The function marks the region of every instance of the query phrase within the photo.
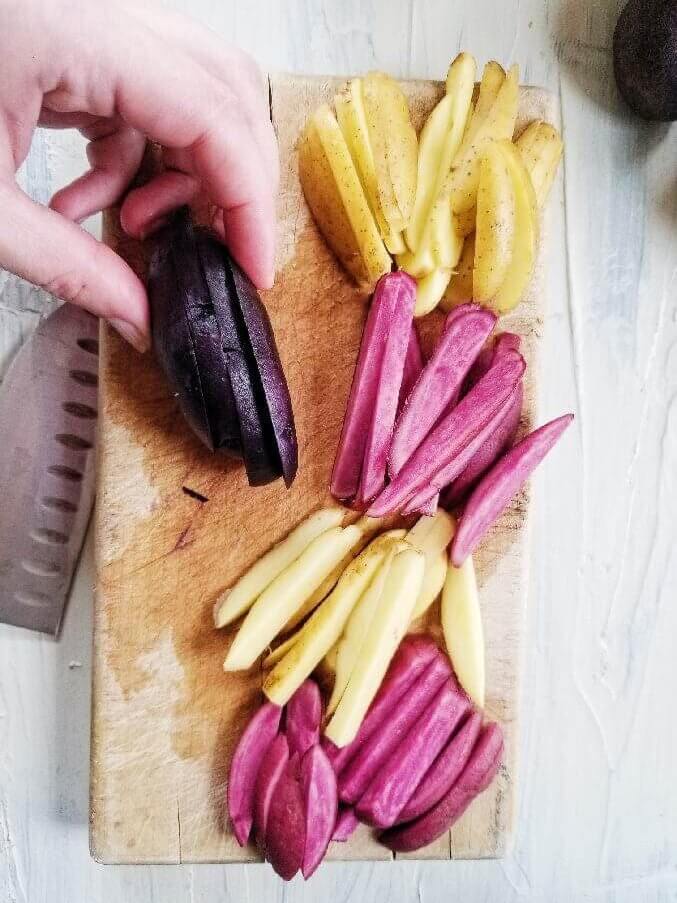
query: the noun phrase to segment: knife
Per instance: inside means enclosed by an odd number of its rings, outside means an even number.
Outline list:
[[[54,635],[58,635],[73,575],[88,524],[94,497],[94,486],[98,367],[98,320],[75,305],[65,304],[43,321],[15,357],[0,388],[0,618],[2,622]]]

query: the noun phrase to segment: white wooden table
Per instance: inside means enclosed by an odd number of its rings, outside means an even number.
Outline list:
[[[610,901],[677,901],[677,721],[672,710],[677,673],[677,245],[677,131],[628,117],[616,97],[608,48],[620,0],[247,0],[176,0],[176,6],[195,9],[208,24],[252,52],[266,68],[349,74],[378,66],[400,76],[441,77],[460,47],[484,60],[520,61],[525,81],[548,87],[560,95],[566,145],[565,167],[552,212],[553,243],[565,247],[550,269],[552,307],[546,325],[543,416],[576,410],[575,432],[537,476],[537,507],[527,654],[523,688],[522,784],[515,852],[503,862],[325,865],[309,885],[283,885],[266,866],[103,867],[89,860],[87,841],[92,562],[86,549],[60,642],[0,627],[0,901],[10,903],[116,903],[302,900],[351,901]],[[38,135],[21,179],[41,201],[83,167],[81,145],[72,135]],[[0,372],[51,303],[44,296],[0,272]]]

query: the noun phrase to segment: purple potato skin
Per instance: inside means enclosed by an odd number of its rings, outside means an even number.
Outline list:
[[[278,782],[289,760],[289,747],[286,736],[280,732],[273,740],[266,751],[260,765],[256,778],[254,804],[254,827],[261,847],[265,846],[265,834],[271,801]]]
[[[315,871],[324,857],[333,833],[337,817],[338,805],[336,776],[330,762],[321,746],[315,745],[307,750],[301,762],[301,777],[306,809],[305,847],[302,868],[303,877],[307,880]]]
[[[270,862],[277,874],[285,880],[290,880],[302,866],[305,852],[306,832],[306,810],[302,784],[299,756],[296,754],[291,757],[277,783],[271,801],[269,809],[264,843],[266,859]]]
[[[322,719],[322,699],[318,685],[312,680],[306,679],[292,696],[287,705],[285,715],[285,729],[291,754],[296,753],[303,757],[309,748],[319,743],[320,726]]]

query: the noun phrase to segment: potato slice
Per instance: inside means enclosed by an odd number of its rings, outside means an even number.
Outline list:
[[[474,568],[472,557],[468,557],[460,568],[449,566],[442,594],[441,609],[441,621],[446,646],[455,672],[460,684],[477,706],[483,709],[485,702],[485,662],[482,620]]]
[[[413,127],[406,98],[395,81],[383,73],[373,72],[365,76],[362,83],[364,108],[374,160],[379,200],[384,216],[393,232],[400,232],[406,228],[413,209],[416,190],[418,145],[416,133]]]
[[[476,227],[476,208],[472,206],[472,209],[460,214],[454,214],[456,232],[463,236],[467,236],[473,233]]]
[[[248,669],[281,630],[285,624],[360,539],[361,531],[354,525],[343,528],[337,526],[325,532],[312,541],[295,561],[273,580],[258,598],[247,614],[230,648],[224,663],[224,671]]]
[[[412,616],[412,621],[422,616],[439,596],[442,590],[445,581],[449,558],[448,551],[444,550],[431,557],[426,556],[426,562],[423,583]]]
[[[274,648],[263,660],[262,665],[264,669],[268,670],[284,657],[294,644],[298,637],[298,633],[294,633]]]
[[[366,713],[385,675],[389,664],[407,629],[422,585],[425,566],[424,555],[409,546],[398,553],[393,558],[385,585],[360,654],[341,699],[325,731],[325,735],[338,746],[342,747],[353,740]]]
[[[334,683],[331,697],[327,706],[327,715],[331,715],[336,708],[344,691],[359,655],[364,641],[368,633],[374,614],[377,609],[394,554],[405,547],[397,540],[402,540],[406,531],[400,530],[389,532],[390,542],[385,544],[386,554],[376,574],[353,609],[337,645],[337,651]]]
[[[488,115],[506,78],[506,73],[503,67],[497,62],[492,60],[486,63],[483,72],[479,87],[477,102],[475,108],[472,122],[470,128],[478,129],[482,122]]]
[[[386,549],[376,541],[364,550],[345,570],[333,591],[312,615],[296,635],[296,640],[287,653],[276,665],[263,682],[263,691],[270,700],[283,706],[299,686],[310,674],[337,641],[354,606],[371,581],[386,553]]]
[[[563,150],[563,143],[559,132],[551,124],[537,120],[528,125],[516,141],[516,145],[521,155],[532,182],[538,206],[542,208],[547,198],[557,171]]]
[[[361,287],[371,290],[380,276],[391,270],[392,262],[380,235],[345,140],[332,111],[326,105],[319,108],[309,120],[299,143],[299,175],[304,194],[314,218],[326,241],[344,267]]]
[[[472,210],[476,205],[480,173],[480,162],[487,145],[492,141],[512,138],[516,119],[519,95],[519,74],[517,66],[513,66],[503,81],[487,113],[480,119],[477,129],[470,127],[452,164],[452,171],[454,178],[453,190],[451,194],[452,210],[458,216]],[[474,118],[478,115],[476,108]]]
[[[379,198],[374,158],[369,136],[369,131],[363,101],[362,80],[358,77],[349,81],[335,97],[335,107],[337,120],[345,139],[376,223],[387,248],[392,254],[403,252],[406,248],[402,233],[392,231],[383,213]]]
[[[417,298],[413,316],[419,318],[434,310],[441,300],[447,287],[452,274],[452,269],[436,268],[430,273],[417,279]]]
[[[444,296],[440,303],[440,307],[446,312],[457,306],[471,301],[473,297],[473,274],[475,251],[475,237],[473,233],[465,239],[461,256],[456,270],[452,275]]]
[[[214,609],[214,621],[217,628],[226,626],[248,610],[263,590],[288,566],[297,559],[311,541],[329,529],[340,525],[346,513],[345,509],[337,507],[324,509],[313,513],[289,533],[287,537],[276,545],[266,553],[228,589],[217,599]]]
[[[473,276],[473,299],[481,303],[490,302],[503,282],[511,260],[515,228],[515,199],[513,183],[505,156],[494,141],[486,146],[482,157],[478,195],[478,207]]]

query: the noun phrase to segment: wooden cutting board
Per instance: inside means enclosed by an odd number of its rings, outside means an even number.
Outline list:
[[[280,144],[282,178],[279,204],[278,273],[275,287],[265,296],[294,402],[301,468],[290,492],[281,483],[250,490],[241,466],[208,453],[188,431],[151,355],[138,356],[107,327],[102,330],[98,499],[96,513],[97,577],[91,763],[91,850],[97,860],[114,863],[243,862],[259,858],[254,848],[240,849],[230,831],[223,804],[231,752],[247,720],[260,701],[261,670],[225,675],[221,665],[233,633],[213,629],[212,605],[220,591],[309,512],[327,500],[327,486],[365,316],[365,302],[333,260],[311,220],[299,186],[295,145],[306,116],[323,101],[330,101],[340,80],[277,75],[271,78],[271,109]],[[506,759],[499,776],[446,836],[410,858],[500,857],[506,849],[515,813],[519,682],[528,570],[528,494],[523,493],[487,538],[476,558],[485,629],[487,664],[487,717],[500,721],[506,736]],[[545,282],[540,262],[527,298],[501,325],[522,334],[527,362],[524,427],[535,420],[537,359],[546,297]],[[347,844],[331,844],[330,859],[388,859],[390,855],[362,827]],[[556,122],[555,100],[541,89],[523,88],[518,129],[536,117]],[[404,82],[417,129],[443,92],[441,83]],[[115,211],[105,222],[105,238],[143,275],[144,248],[121,236]],[[429,345],[442,319],[431,314],[423,328]]]

